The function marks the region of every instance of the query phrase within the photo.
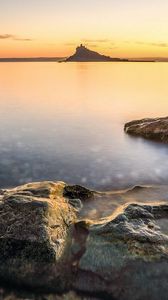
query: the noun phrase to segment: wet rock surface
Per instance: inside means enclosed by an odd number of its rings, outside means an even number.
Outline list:
[[[41,288],[62,291],[67,286],[70,274],[66,272],[68,265],[70,254],[70,248],[72,232],[72,226],[76,219],[76,211],[73,206],[69,205],[67,200],[62,197],[65,184],[60,182],[57,183],[49,182],[29,184],[17,188],[6,191],[1,198],[0,207],[0,276],[2,281],[31,288]],[[56,278],[56,285],[53,283]]]
[[[90,225],[87,240],[86,238],[85,250],[78,263],[78,275],[74,287],[84,291],[89,291],[111,295],[115,299],[147,299],[150,297],[153,299],[165,299],[168,288],[167,282],[168,270],[168,228],[167,230],[168,205],[145,205],[131,204],[124,208],[123,212],[117,215],[114,219],[110,218],[103,220],[100,224],[96,223]]]
[[[166,299],[168,291],[167,277],[168,273],[168,203],[166,199],[167,187],[150,188],[138,187],[118,193],[99,193],[91,191],[79,186],[70,186],[62,182],[42,182],[23,185],[14,189],[4,190],[0,196],[0,281],[2,287],[13,286],[17,291],[30,289],[29,296],[15,295],[13,299],[61,299],[114,299],[123,300],[160,299]],[[86,217],[89,210],[89,205],[94,206],[97,201],[102,202],[105,210],[106,198],[119,201],[118,209],[113,208],[109,214],[102,218],[102,215],[97,218]],[[158,199],[159,191],[163,190],[163,202],[140,203],[147,195],[148,188],[152,194],[151,199]],[[1,299],[10,299],[10,293],[5,293],[2,288],[0,292]]]
[[[85,201],[83,200],[88,200],[92,198],[93,198],[94,193],[93,192],[89,190],[84,187],[77,185],[66,185],[64,188],[63,196],[64,194],[64,196],[69,198],[70,199],[76,199],[76,198]]]
[[[143,137],[147,139],[149,139],[161,142],[168,143],[168,117],[163,117],[165,118],[157,118],[151,119],[153,118],[148,118],[140,120],[137,120],[126,123],[124,128],[125,132],[131,135]]]

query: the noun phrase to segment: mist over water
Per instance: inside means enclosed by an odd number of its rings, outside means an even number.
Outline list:
[[[127,136],[123,131],[124,123],[131,120],[146,117],[166,116],[168,112],[168,63],[162,63],[40,63],[0,63],[0,183],[1,187],[10,187],[32,181],[49,180],[61,180],[71,183],[81,184],[96,190],[104,190],[119,189],[135,185],[146,184],[168,184],[168,146],[161,144]]]

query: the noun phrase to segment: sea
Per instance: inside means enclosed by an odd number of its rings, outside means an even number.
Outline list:
[[[23,184],[29,182],[47,180],[64,181],[70,184],[79,184],[98,191],[118,190],[138,185],[168,184],[168,145],[129,136],[124,131],[124,124],[129,121],[149,117],[160,117],[168,115],[168,63],[136,62],[92,62],[84,63],[30,62],[2,62],[0,66],[0,187],[5,188]]]

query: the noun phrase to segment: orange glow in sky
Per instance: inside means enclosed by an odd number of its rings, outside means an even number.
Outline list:
[[[0,3],[0,18],[1,22],[0,33],[0,57],[22,57],[45,56],[65,57],[73,53],[76,46],[82,43],[91,49],[110,56],[115,57],[168,57],[168,20],[167,16],[168,8],[168,0],[84,0],[35,0],[24,1],[22,0],[6,0]]]

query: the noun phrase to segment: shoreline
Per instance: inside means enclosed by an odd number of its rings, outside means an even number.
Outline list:
[[[0,63],[7,62],[52,62],[65,63],[66,61],[60,61],[60,59],[54,58],[21,58],[10,58],[12,59],[4,58],[5,59],[0,58]],[[149,63],[164,62],[168,62],[168,61],[164,61],[146,60],[131,60],[109,61],[89,61],[85,60],[87,61],[67,61],[68,63],[99,63],[103,62],[110,63],[123,63],[121,62],[132,63],[136,62],[143,63]]]
[[[146,299],[142,297],[148,288],[148,294],[154,300],[167,295],[168,288],[166,279],[168,275],[167,265],[168,261],[168,250],[167,246],[168,236],[167,228],[168,216],[168,186],[150,187],[137,186],[131,189],[117,193],[98,193],[78,185],[69,185],[63,182],[45,181],[30,183],[7,190],[1,190],[0,229],[0,270],[1,288],[0,292],[4,299],[9,296],[19,300],[29,298],[33,300],[41,299],[65,300],[108,299],[122,300],[124,294],[124,299],[134,300],[135,292],[137,300]],[[154,289],[152,288],[154,278],[158,283]],[[142,285],[142,273],[145,284]],[[4,283],[8,283],[8,290]],[[119,282],[114,278],[120,278]],[[126,287],[129,281],[129,289]]]

